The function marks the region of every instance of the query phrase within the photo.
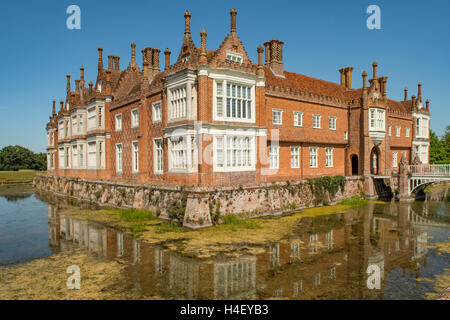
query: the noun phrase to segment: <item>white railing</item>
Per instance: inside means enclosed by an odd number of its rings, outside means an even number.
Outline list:
[[[408,170],[411,174],[413,176],[420,177],[424,176],[429,177],[450,177],[450,164],[422,164],[420,165],[410,165],[408,166]]]

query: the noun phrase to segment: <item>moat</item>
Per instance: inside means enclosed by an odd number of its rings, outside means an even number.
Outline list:
[[[66,215],[59,202],[35,191],[30,185],[0,188],[0,282],[3,273],[8,286],[0,289],[0,297],[4,299],[35,297],[30,291],[37,290],[49,291],[56,286],[61,298],[67,298],[66,280],[65,268],[81,262],[82,282],[77,298],[90,298],[89,294],[83,296],[82,291],[97,275],[82,273],[86,270],[108,275],[101,292],[112,291],[110,298],[153,299],[407,299],[436,299],[450,284],[450,238],[450,203],[446,192],[444,197],[434,196],[431,201],[409,203],[372,203],[325,215],[299,217],[287,235],[274,239],[234,243],[212,251],[210,255],[186,253],[187,239],[181,238],[151,242],[96,222]],[[40,289],[27,289],[28,295],[17,289],[15,282],[28,281],[29,276],[39,278]],[[369,288],[367,270],[369,266],[376,266],[380,271],[380,288]],[[57,265],[64,270],[54,278],[63,279],[51,284],[52,264]],[[8,271],[21,267],[21,277]],[[37,266],[42,269],[38,272],[31,270]],[[39,274],[45,269],[45,277]]]

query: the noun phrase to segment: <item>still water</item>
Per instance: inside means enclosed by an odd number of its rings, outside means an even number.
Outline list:
[[[441,243],[448,244],[450,233],[450,202],[442,200],[400,204],[396,203],[372,204],[342,213],[318,217],[300,219],[291,236],[273,242],[261,243],[256,254],[250,254],[237,244],[232,255],[221,254],[208,258],[185,256],[163,242],[157,245],[149,244],[97,223],[67,217],[59,211],[57,203],[47,201],[45,196],[35,193],[31,187],[0,188],[0,265],[11,265],[65,251],[69,252],[75,247],[84,249],[100,260],[120,259],[126,266],[123,278],[127,290],[140,293],[144,296],[157,296],[168,299],[238,299],[251,298],[262,299],[275,298],[298,299],[424,299],[427,293],[436,292],[432,281],[421,281],[448,273],[450,255],[448,251],[439,251],[432,244]],[[366,271],[370,265],[380,271],[380,287],[370,289],[367,284],[368,276]]]

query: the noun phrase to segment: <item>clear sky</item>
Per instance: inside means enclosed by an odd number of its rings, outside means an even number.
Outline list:
[[[45,125],[51,112],[51,101],[65,99],[66,74],[70,73],[73,80],[78,79],[80,65],[85,67],[86,82],[95,81],[97,69],[97,46],[103,46],[104,65],[107,65],[107,54],[119,55],[121,68],[126,67],[130,59],[130,42],[135,41],[138,63],[142,63],[141,49],[148,46],[160,48],[163,52],[167,46],[172,52],[172,63],[179,52],[184,31],[184,12],[188,8],[192,15],[191,30],[194,41],[200,46],[200,32],[203,27],[208,32],[207,49],[216,49],[230,30],[229,10],[237,8],[237,31],[253,61],[257,61],[256,47],[268,40],[275,38],[285,42],[283,56],[285,69],[339,83],[339,68],[354,66],[353,87],[361,87],[361,72],[366,70],[371,78],[371,63],[378,61],[378,76],[388,76],[388,97],[399,100],[403,99],[403,88],[408,87],[410,96],[417,93],[417,82],[422,82],[423,98],[429,99],[432,116],[431,128],[441,136],[449,122],[450,106],[448,95],[450,87],[450,1],[363,0],[267,1],[232,0],[226,1],[163,1],[49,0],[43,1],[2,1],[0,12],[0,148],[12,144],[20,144],[36,152],[45,152]],[[68,30],[66,26],[67,6],[75,4],[81,8],[81,30]],[[381,9],[381,30],[369,30],[366,26],[367,6],[377,4]],[[162,66],[164,60],[162,52],[160,60]]]

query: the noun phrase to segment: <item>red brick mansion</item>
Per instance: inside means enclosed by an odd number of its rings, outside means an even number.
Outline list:
[[[310,177],[345,175],[389,175],[397,169],[403,155],[409,161],[429,162],[429,102],[423,99],[419,82],[417,95],[409,98],[406,88],[403,102],[387,98],[387,77],[377,75],[377,64],[373,62],[371,79],[364,71],[360,80],[361,88],[353,88],[353,67],[340,68],[340,83],[334,83],[283,70],[283,41],[271,40],[257,47],[258,62],[251,61],[237,31],[236,24],[237,11],[232,9],[231,14],[231,27],[220,47],[214,50],[207,49],[207,32],[200,31],[201,43],[198,48],[191,37],[190,22],[191,14],[186,10],[184,35],[178,55],[173,60],[170,49],[164,50],[164,70],[160,69],[160,49],[149,47],[142,49],[142,64],[136,60],[136,45],[131,43],[131,60],[126,68],[121,69],[119,63],[120,57],[109,55],[107,68],[103,63],[103,48],[98,48],[98,74],[95,83],[86,84],[82,66],[80,77],[72,88],[70,75],[67,75],[67,95],[58,112],[53,100],[53,112],[47,125],[48,174],[115,181],[197,186],[237,185],[280,180],[298,180]]]

